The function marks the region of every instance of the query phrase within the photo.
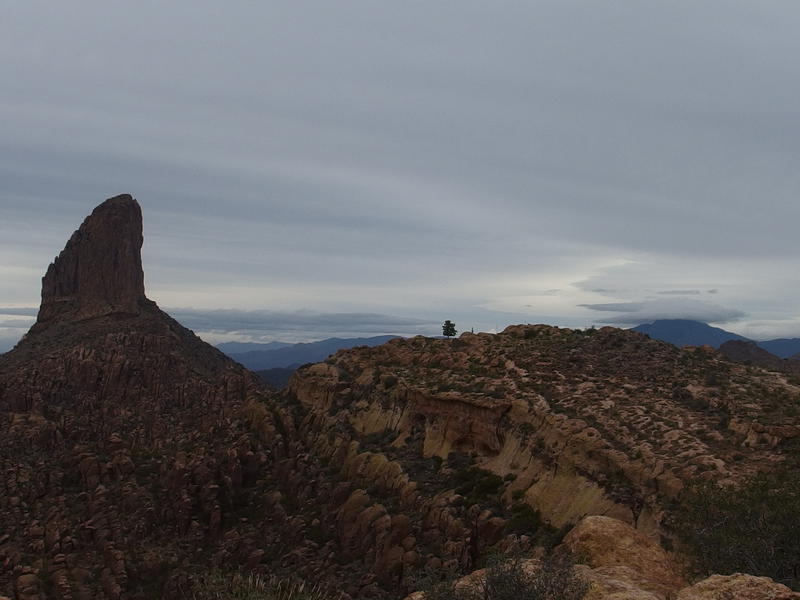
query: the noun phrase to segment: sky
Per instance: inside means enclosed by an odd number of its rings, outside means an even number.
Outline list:
[[[697,318],[756,339],[800,336],[798,224],[800,220],[800,76],[800,3],[790,1],[454,1],[154,2],[93,1],[70,3],[0,1],[0,351],[10,348],[33,321],[45,269],[91,209],[107,197],[131,192],[143,207],[145,234],[143,256],[148,296],[207,340],[305,341],[338,335],[437,334],[444,319],[454,320],[459,330],[489,331],[525,321],[576,327],[605,324],[628,326],[661,318]]]

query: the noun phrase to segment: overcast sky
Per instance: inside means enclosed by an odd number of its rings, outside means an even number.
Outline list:
[[[209,339],[304,340],[347,334],[434,333],[446,317],[461,329],[486,330],[524,321],[576,326],[605,323],[625,325],[666,317],[698,318],[755,338],[800,336],[798,225],[800,221],[800,3],[789,1],[451,1],[156,2],[86,1],[64,3],[0,0],[0,306],[21,309],[0,314],[0,350],[8,347],[31,323],[30,308],[38,305],[41,275],[85,216],[103,199],[124,192],[139,199],[145,218],[144,258],[148,296]]]

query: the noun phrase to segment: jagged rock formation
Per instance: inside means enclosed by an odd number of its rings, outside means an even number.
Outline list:
[[[110,199],[99,205],[72,236],[64,249],[49,267],[42,283],[42,300],[38,318],[38,323],[46,323],[57,318],[77,320],[119,313],[138,315],[141,301],[145,300],[144,281],[140,250],[143,242],[141,209],[135,199],[125,194]]]
[[[140,253],[142,242],[141,209],[131,196],[117,196],[98,206],[71,238],[43,279],[42,304],[37,323],[15,349],[0,358],[0,581],[0,590],[27,599],[131,598],[147,594],[147,586],[159,586],[189,540],[219,539],[231,506],[241,501],[243,487],[269,459],[269,445],[254,447],[245,436],[247,429],[239,411],[265,394],[253,376],[174,321],[145,298]],[[282,439],[272,423],[263,423],[275,445]]]
[[[0,357],[0,593],[27,600],[186,598],[196,572],[229,565],[263,574],[292,573],[331,583],[356,595],[375,587],[373,577],[359,565],[339,565],[335,535],[338,508],[352,491],[309,454],[295,433],[292,416],[255,376],[181,326],[144,296],[141,261],[142,227],[140,206],[130,196],[119,196],[100,204],[72,237],[43,280],[42,308],[37,322],[14,350]]]

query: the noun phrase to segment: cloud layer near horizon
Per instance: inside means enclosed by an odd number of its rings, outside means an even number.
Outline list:
[[[605,323],[624,325],[636,325],[661,319],[684,319],[717,323],[727,323],[740,320],[747,315],[742,311],[691,298],[667,298],[634,302],[621,302],[601,304],[586,304],[581,306],[594,311],[615,313],[598,319]]]
[[[0,141],[0,257],[0,304],[34,306],[45,268],[94,204],[120,192],[133,192],[144,208],[147,293],[162,305],[250,311],[387,314],[436,323],[448,317],[482,329],[523,321],[575,325],[648,316],[731,320],[744,335],[800,335],[800,261],[797,244],[800,137],[800,88],[795,59],[800,53],[800,6],[792,2],[749,3],[724,1],[655,3],[544,1],[540,2],[386,3],[355,1],[222,6],[208,1],[128,4],[91,1],[69,6],[34,0],[6,7],[0,26],[3,137]],[[595,305],[639,303],[642,308],[627,312],[591,310]]]

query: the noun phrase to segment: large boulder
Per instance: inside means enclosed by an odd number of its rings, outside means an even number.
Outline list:
[[[730,599],[741,600],[800,600],[800,593],[794,592],[784,585],[778,583],[767,577],[758,577],[746,574],[737,573],[730,575],[713,575],[679,592],[676,600],[726,600]]]
[[[591,516],[583,518],[566,536],[560,547],[561,551],[567,551],[572,554],[577,562],[583,563],[594,570],[603,569],[607,572],[599,571],[598,576],[623,579],[629,583],[661,597],[669,596],[675,591],[687,584],[680,574],[674,560],[656,541],[623,522],[612,518],[601,516]],[[614,572],[608,569],[625,566],[625,571],[618,569]],[[631,579],[631,574],[636,574],[635,578]]]

